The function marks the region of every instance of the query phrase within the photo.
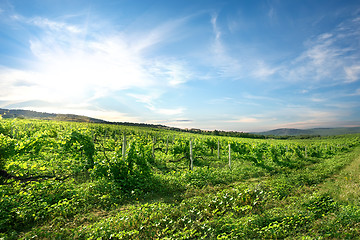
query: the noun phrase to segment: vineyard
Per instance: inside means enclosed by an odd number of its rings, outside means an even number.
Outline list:
[[[285,239],[351,239],[360,237],[360,206],[358,200],[360,196],[360,135],[349,135],[299,140],[250,139],[199,135],[145,127],[134,127],[103,124],[11,119],[2,119],[0,123],[0,239]]]

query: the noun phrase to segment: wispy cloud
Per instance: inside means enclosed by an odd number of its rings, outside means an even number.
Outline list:
[[[42,28],[46,28],[50,30],[51,31],[67,31],[71,33],[81,33],[82,31],[82,29],[77,26],[65,23],[66,22],[62,22],[52,21],[46,18],[40,17],[35,17],[30,19],[29,19],[26,21],[30,24],[32,24]]]
[[[136,101],[137,101],[145,104],[146,108],[152,111],[157,114],[170,115],[178,115],[182,114],[185,110],[185,108],[184,107],[164,108],[160,108],[156,106],[156,100],[160,98],[161,94],[160,92],[155,92],[151,94],[133,94],[131,93],[127,95],[136,99]]]
[[[254,81],[267,80],[278,82],[303,83],[309,83],[314,86],[318,86],[354,83],[360,79],[360,43],[352,40],[360,38],[360,19],[356,18],[345,20],[329,31],[310,38],[305,42],[303,51],[292,55],[296,57],[277,62],[278,63],[267,60],[266,56],[262,56],[261,52],[253,53],[249,55],[245,52],[236,54],[230,49],[234,46],[228,46],[222,38],[223,34],[218,22],[219,15],[213,14],[210,21],[213,31],[213,43],[211,49],[214,57],[213,64],[219,77],[237,79],[246,79],[250,78]],[[269,18],[275,18],[276,12],[274,7],[270,6],[268,14]],[[228,20],[228,28],[231,30],[236,25],[236,21]],[[239,41],[237,47],[239,49],[241,45],[241,41]]]
[[[269,9],[268,13],[268,17],[271,19],[272,19],[276,16],[276,12],[274,8],[274,7],[271,6]]]
[[[230,102],[235,101],[235,99],[231,97],[220,97],[222,98],[217,98],[211,99],[207,102],[210,104],[224,104]]]
[[[180,115],[184,113],[185,109],[186,108],[181,107],[173,108],[162,108],[150,107],[149,109],[159,114],[168,115]]]
[[[215,41],[216,45],[218,43],[219,45],[217,46],[221,48],[219,49],[222,50],[221,44],[220,42],[221,32],[219,28],[218,29],[217,21],[218,15],[217,13],[213,13],[211,17],[211,22],[213,29],[213,31],[215,35]]]
[[[347,96],[360,96],[360,88],[357,88],[353,93],[347,94]]]
[[[224,42],[222,38],[222,33],[218,23],[218,14],[213,14],[210,21],[212,26],[214,39],[213,40],[213,44],[211,46],[211,51],[213,54],[212,63],[217,71],[214,77],[229,78],[233,80],[237,80],[249,78],[263,80],[279,71],[279,67],[273,67],[265,62],[262,58],[261,54],[257,55],[249,55],[245,53],[237,53],[237,57],[232,54],[232,46],[227,46]],[[236,27],[237,22],[229,19],[227,25],[231,33]],[[239,42],[237,47],[241,46],[241,42]]]
[[[352,39],[360,37],[360,20],[352,19],[339,24],[334,30],[316,36],[305,43],[306,48],[299,57],[298,57],[288,65],[282,68],[282,75],[285,80],[290,81],[311,81],[316,84],[318,83],[331,85],[334,84],[351,83],[359,80],[360,64],[359,49],[360,45],[358,41],[352,41]]]
[[[244,93],[242,96],[243,98],[253,100],[260,100],[270,102],[280,102],[282,101],[277,98],[265,96],[260,95],[256,95],[248,93]]]
[[[211,16],[211,24],[213,29],[214,39],[213,43],[211,46],[210,52],[213,52],[212,63],[217,71],[213,77],[230,77],[234,79],[238,79],[242,77],[243,68],[239,61],[231,56],[228,52],[226,47],[223,43],[221,39],[221,32],[217,22],[218,16],[216,13]]]
[[[255,78],[260,79],[265,79],[278,72],[280,68],[281,67],[271,67],[267,65],[264,61],[259,60],[255,66],[255,69],[251,70],[253,71],[252,74]]]
[[[135,52],[140,52],[150,48],[165,41],[173,41],[178,38],[182,37],[179,32],[182,26],[187,23],[188,20],[192,18],[190,16],[180,18],[176,19],[167,21],[149,30],[145,31],[140,34],[135,34],[131,39],[133,43],[131,45]]]
[[[262,121],[262,120],[257,118],[251,117],[242,117],[232,120],[228,120],[225,122],[236,123],[257,123]]]
[[[124,113],[122,113],[118,111],[106,109],[91,109],[84,107],[81,108],[80,106],[72,107],[62,107],[57,109],[52,106],[45,107],[37,106],[33,106],[31,107],[23,107],[21,108],[27,110],[25,109],[36,111],[54,113],[60,114],[64,114],[75,113],[75,114],[85,116],[97,118],[109,121],[120,122],[138,122],[136,123],[144,122],[144,119]]]
[[[358,88],[355,93],[356,95],[360,95],[360,88]]]
[[[349,83],[356,82],[360,77],[360,65],[356,65],[352,66],[348,66],[344,67],[344,70],[346,74],[346,79],[348,79],[344,82]]]
[[[81,103],[82,107],[91,105],[92,101],[105,96],[109,97],[119,91],[126,90],[144,90],[149,95],[153,96],[164,93],[169,88],[173,88],[185,83],[190,79],[191,73],[185,61],[179,61],[167,58],[151,57],[144,52],[160,42],[166,42],[179,26],[184,23],[184,19],[171,21],[149,31],[136,33],[141,41],[134,42],[132,36],[119,32],[105,35],[93,33],[85,39],[82,32],[87,26],[72,24],[60,21],[56,21],[41,17],[36,17],[29,19],[18,15],[12,19],[21,24],[31,25],[41,30],[40,34],[29,39],[30,49],[33,55],[32,63],[25,69],[17,69],[4,66],[0,68],[0,100],[6,103],[22,102],[31,100],[44,101],[55,103],[61,108],[73,102]],[[159,114],[169,115],[182,113],[185,109],[180,107],[172,109],[154,107],[152,101],[156,98],[152,97],[141,101],[149,109]]]
[[[16,11],[17,6],[6,8],[7,3],[0,5],[6,12],[0,10],[0,22],[4,35],[1,39],[4,43],[0,71],[0,107],[20,107],[43,111],[76,113],[109,119],[108,111],[114,118],[138,121],[154,121],[189,127],[236,130],[263,128],[272,128],[276,126],[306,126],[336,123],[349,117],[357,117],[360,73],[360,41],[360,18],[348,16],[322,18],[313,12],[320,21],[303,31],[285,28],[291,26],[302,26],[311,14],[290,16],[287,10],[288,4],[264,1],[260,4],[244,3],[220,4],[210,1],[207,10],[193,8],[193,13],[171,9],[173,4],[163,5],[172,11],[166,13],[146,7],[122,15],[115,9],[84,10],[80,9],[74,14],[68,14],[70,7],[57,10],[48,15],[36,15],[36,9],[28,9],[19,15]],[[133,3],[118,5],[124,13]],[[257,13],[252,15],[244,11],[248,7]],[[279,18],[294,22],[284,24]],[[177,121],[177,119],[191,119],[194,121]],[[334,21],[339,23],[331,28]],[[284,47],[281,43],[291,43]],[[95,14],[104,14],[99,18]],[[278,36],[284,36],[280,42]],[[191,14],[184,16],[184,12]]]
[[[162,60],[157,59],[153,61],[150,62],[148,66],[148,71],[153,75],[162,80],[164,84],[170,87],[176,87],[180,85],[189,81],[194,74],[189,70],[189,68],[185,62],[180,61],[167,58],[160,59]]]
[[[288,106],[273,113],[267,113],[270,114],[276,114],[277,118],[281,119],[281,123],[277,123],[273,125],[273,128],[302,128],[325,127],[334,127],[339,125],[345,121],[343,120],[351,114],[348,110],[340,109],[328,109],[314,108],[303,106]],[[344,119],[340,119],[339,116],[342,116]]]

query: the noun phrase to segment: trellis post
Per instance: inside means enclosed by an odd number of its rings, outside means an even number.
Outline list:
[[[217,144],[217,158],[220,159],[220,144],[218,139]]]
[[[192,140],[190,140],[190,170],[193,171],[193,152],[192,149],[193,151],[192,146]]]
[[[123,161],[125,161],[126,147],[126,137],[125,132],[123,136],[123,140],[122,153]]]
[[[169,141],[169,136],[167,136],[166,143],[166,155],[168,152],[168,141],[169,143],[168,139]]]
[[[154,135],[153,139],[152,150],[152,155],[154,159],[155,156],[155,150],[156,138]]]
[[[231,171],[231,145],[229,142],[228,146],[229,152],[229,168]]]

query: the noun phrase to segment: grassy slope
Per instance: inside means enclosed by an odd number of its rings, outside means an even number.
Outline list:
[[[336,201],[352,204],[359,204],[360,196],[360,154],[354,161],[345,168],[338,174],[335,175],[323,184],[322,191],[329,192],[333,196]]]
[[[117,189],[112,182],[79,174],[74,178],[69,178],[63,181],[45,181],[1,186],[5,194],[0,199],[3,204],[1,210],[12,209],[10,215],[16,220],[8,219],[14,226],[14,232],[8,232],[8,238],[0,234],[0,238],[13,239],[23,238],[28,239],[83,239],[100,238],[107,239],[111,237],[125,239],[214,239],[219,238],[226,239],[243,238],[257,239],[268,238],[308,239],[325,237],[332,239],[353,239],[359,237],[360,207],[358,202],[359,192],[354,190],[358,183],[360,146],[348,152],[343,152],[332,157],[307,159],[312,161],[300,168],[289,168],[285,171],[270,172],[260,167],[255,167],[251,162],[234,161],[233,170],[229,171],[227,167],[223,169],[195,168],[194,172],[170,172],[164,176],[159,168],[149,186],[155,188],[149,196],[143,192],[131,192],[129,198],[122,199],[122,192]],[[60,164],[60,168],[68,166],[69,155],[54,157],[49,150],[40,155],[27,159],[20,158],[19,168],[23,160],[29,163],[25,169],[35,171],[45,163]],[[325,144],[326,140],[306,140],[308,144]],[[20,170],[15,165],[8,164],[8,170]],[[289,144],[297,141],[285,141]]]
[[[163,196],[147,202],[137,202],[107,211],[103,210],[93,210],[87,213],[77,215],[72,219],[59,218],[55,221],[50,221],[26,233],[23,237],[29,239],[36,235],[40,238],[49,239],[55,237],[66,239],[74,238],[85,239],[91,237],[115,237],[123,239],[155,239],[173,236],[167,239],[232,239],[237,238],[264,239],[352,239],[360,237],[360,206],[358,201],[360,194],[359,187],[360,177],[360,146],[352,151],[323,161],[313,168],[293,171],[293,173],[260,179],[250,179],[246,181],[236,182],[226,186],[188,189],[180,199]]]
[[[347,163],[340,171],[336,171],[319,184],[315,184],[303,192],[298,196],[304,200],[298,201],[293,201],[293,207],[300,208],[304,206],[312,208],[319,213],[319,217],[314,221],[310,221],[305,229],[306,231],[301,230],[293,237],[297,239],[360,239],[360,186],[360,149],[358,146],[354,151],[336,158],[343,158],[342,163]]]

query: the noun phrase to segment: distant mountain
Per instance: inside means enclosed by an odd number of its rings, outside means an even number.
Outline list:
[[[257,132],[256,134],[264,135],[269,136],[267,135],[280,136],[290,136],[311,135],[316,135],[325,136],[340,135],[347,134],[360,133],[360,127],[341,127],[337,128],[321,128],[303,129],[283,128],[268,131],[262,132]]]
[[[307,135],[311,135],[311,132],[307,130],[298,129],[286,128],[279,128],[281,129],[276,129],[268,131],[263,132],[259,132],[258,134],[265,135],[282,136],[290,136]]]

